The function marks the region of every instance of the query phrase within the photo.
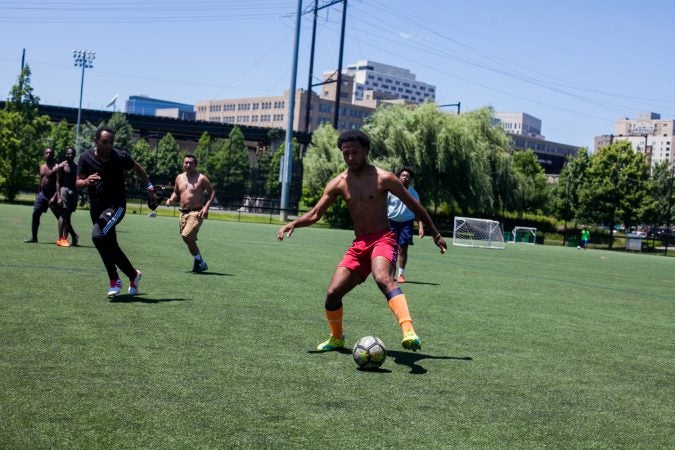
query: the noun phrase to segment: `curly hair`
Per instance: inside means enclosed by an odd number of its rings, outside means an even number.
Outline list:
[[[410,179],[414,179],[415,177],[415,173],[411,166],[401,166],[396,172],[396,174],[399,178],[401,174],[404,171],[408,172],[410,175]]]
[[[346,142],[358,142],[362,146],[370,150],[370,140],[368,135],[364,132],[360,130],[349,130],[340,134],[337,143],[338,148],[341,148],[342,144]]]

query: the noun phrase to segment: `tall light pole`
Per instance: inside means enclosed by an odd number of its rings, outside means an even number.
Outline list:
[[[78,149],[80,129],[81,111],[82,106],[83,90],[84,74],[86,68],[93,68],[93,62],[95,59],[95,52],[84,50],[73,50],[74,66],[77,67],[81,67],[81,74],[80,95],[77,119],[75,148]]]
[[[459,115],[460,114],[461,102],[456,102],[458,103],[450,104],[446,104],[438,105],[439,108],[446,107],[457,107],[457,115]]]

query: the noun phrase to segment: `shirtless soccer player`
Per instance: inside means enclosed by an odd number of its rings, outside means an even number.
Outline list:
[[[207,176],[197,171],[197,158],[193,155],[189,154],[184,157],[183,166],[184,172],[178,175],[175,180],[173,192],[166,202],[169,207],[177,198],[180,204],[179,210],[181,214],[179,221],[179,228],[181,236],[194,260],[192,272],[197,273],[206,271],[208,267],[201,254],[196,242],[198,233],[202,223],[208,216],[209,209],[215,197],[215,193]],[[203,202],[205,194],[209,195],[207,201]]]
[[[343,305],[342,300],[344,296],[367,278],[372,273],[374,280],[386,299],[402,330],[403,336],[402,347],[415,351],[421,349],[421,342],[415,331],[405,296],[393,277],[398,248],[395,234],[390,228],[387,213],[387,193],[391,192],[405,203],[425,225],[425,231],[430,231],[434,242],[443,254],[447,249],[447,245],[423,206],[413,198],[394,174],[370,164],[367,159],[370,147],[369,137],[363,131],[351,130],[340,134],[337,145],[348,168],[328,182],[319,201],[309,212],[280,228],[277,234],[279,240],[291,236],[296,228],[310,226],[318,221],[339,196],[346,202],[353,224],[356,237],[335,271],[328,288],[325,300],[325,312],[330,330],[330,337],[316,348],[320,351],[331,351],[344,347],[345,341],[342,329]]]

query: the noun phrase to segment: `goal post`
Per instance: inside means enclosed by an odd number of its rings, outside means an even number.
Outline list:
[[[513,238],[512,243],[536,244],[536,237],[537,229],[532,227],[524,227],[516,226],[513,230],[512,234]]]
[[[458,246],[488,248],[504,249],[505,247],[502,225],[497,221],[485,219],[461,217],[455,217],[454,221],[453,240],[453,245]]]

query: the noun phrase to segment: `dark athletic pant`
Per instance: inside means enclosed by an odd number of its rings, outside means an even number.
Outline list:
[[[32,238],[37,240],[38,236],[38,230],[40,225],[41,215],[50,209],[54,215],[58,220],[59,215],[56,207],[50,207],[49,202],[51,197],[47,197],[47,195],[41,191],[37,195],[34,205],[34,208],[32,216]]]
[[[102,259],[110,280],[117,280],[119,277],[117,269],[118,267],[128,278],[133,279],[136,275],[136,271],[131,263],[120,247],[117,241],[116,230],[116,225],[120,223],[125,213],[125,206],[114,208],[109,208],[102,211],[91,210],[91,216],[93,224],[92,233],[92,240]]]

